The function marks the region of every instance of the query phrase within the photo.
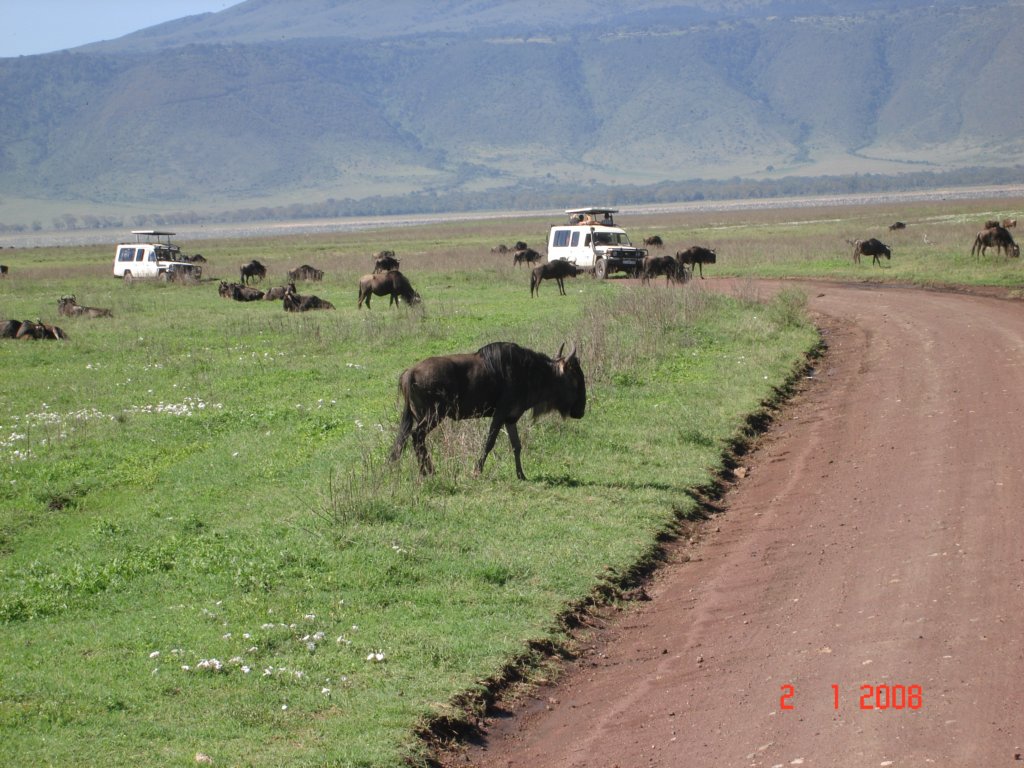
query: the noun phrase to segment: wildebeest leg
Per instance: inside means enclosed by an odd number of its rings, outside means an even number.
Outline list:
[[[703,270],[702,268],[703,262],[698,262],[698,266],[700,279],[704,279],[703,274]]]
[[[412,430],[412,438],[413,446],[419,462],[421,476],[433,475],[434,470],[430,456],[425,443],[427,434],[436,426],[436,422],[429,424],[422,422]]]
[[[492,420],[489,429],[482,454],[475,465],[474,474],[478,475],[482,472],[486,458],[494,447],[499,432],[503,424],[500,416],[496,414]]]
[[[516,421],[508,421],[505,425],[513,451],[514,455],[517,477],[521,480],[526,480],[521,463],[521,452],[522,446],[518,431]]]
[[[556,280],[558,287],[560,295],[566,295],[564,287],[564,282],[562,277],[558,277]]]

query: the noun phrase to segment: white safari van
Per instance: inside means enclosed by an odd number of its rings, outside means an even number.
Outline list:
[[[172,243],[170,239],[175,233],[152,230],[134,230],[135,243],[120,243],[116,246],[113,267],[113,276],[122,278],[127,282],[140,278],[156,278],[167,280],[189,277],[197,279],[201,276],[201,266],[190,262],[187,257],[183,256],[178,246]]]
[[[597,278],[602,279],[615,272],[640,273],[647,250],[633,246],[626,232],[614,224],[613,215],[619,211],[615,209],[590,207],[565,210],[569,218],[566,225],[552,225],[549,232],[547,252],[549,262],[558,259],[574,262],[578,267],[592,271]]]

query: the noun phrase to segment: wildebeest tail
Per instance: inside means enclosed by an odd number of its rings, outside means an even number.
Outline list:
[[[390,456],[391,461],[397,461],[401,456],[406,442],[411,434],[416,417],[413,411],[412,400],[410,394],[413,374],[411,369],[406,369],[399,378],[399,392],[402,398],[403,408],[395,440]]]

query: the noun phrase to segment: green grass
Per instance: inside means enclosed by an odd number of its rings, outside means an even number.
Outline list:
[[[56,298],[73,292],[83,304],[112,307],[114,320],[61,319],[68,343],[0,341],[5,386],[0,391],[0,761],[20,765],[183,765],[206,753],[219,765],[399,765],[425,752],[417,730],[434,718],[460,716],[456,703],[474,695],[535,642],[565,642],[558,616],[653,557],[659,535],[695,511],[689,490],[710,484],[747,415],[758,410],[799,367],[818,338],[805,319],[803,294],[788,290],[765,304],[748,291],[726,296],[703,291],[698,282],[672,289],[582,278],[568,281],[566,298],[549,283],[531,300],[525,271],[488,252],[493,244],[523,239],[539,246],[546,221],[428,226],[342,236],[189,243],[210,259],[202,285],[122,284],[109,276],[112,248],[37,249],[4,255],[13,273],[0,284],[0,317],[56,319]],[[420,480],[410,450],[397,466],[386,461],[397,418],[397,375],[424,356],[470,350],[501,338],[553,354],[562,342],[577,343],[588,382],[588,411],[582,421],[522,420],[526,482],[516,481],[508,441],[501,437],[481,477],[471,475],[486,422],[446,423],[428,438],[438,473]],[[895,243],[891,268],[850,267],[842,236],[882,226],[890,211],[853,211],[830,222],[816,212],[801,223],[737,213],[722,221],[654,218],[639,223],[663,234],[670,249],[700,241],[717,247],[720,261],[709,273],[934,279],[944,273],[969,281],[1013,283],[1017,266],[991,258],[950,269],[969,221],[927,225],[942,253]],[[300,287],[336,303],[337,311],[289,316],[278,303],[240,304],[218,298],[215,283],[252,257],[270,266],[270,284],[282,283],[285,270],[307,262],[328,271],[324,283]],[[356,309],[355,283],[375,250],[392,247],[424,301],[421,308]]]

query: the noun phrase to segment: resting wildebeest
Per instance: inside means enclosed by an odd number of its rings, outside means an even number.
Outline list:
[[[314,281],[321,281],[324,275],[323,271],[306,264],[287,272],[287,278],[291,283],[297,280]]]
[[[586,404],[586,388],[584,375],[574,348],[567,357],[563,357],[564,343],[555,359],[509,342],[494,342],[483,347],[473,354],[459,354],[427,358],[407,369],[400,375],[399,388],[405,404],[390,459],[399,460],[410,435],[418,459],[421,475],[433,474],[433,467],[425,441],[428,434],[446,417],[456,420],[489,417],[491,421],[483,451],[475,466],[475,474],[480,473],[502,427],[506,429],[514,454],[517,478],[526,480],[521,463],[521,444],[516,423],[526,411],[532,409],[535,418],[552,411],[578,419],[584,416]]]
[[[872,263],[881,266],[880,257],[884,255],[887,259],[891,259],[891,249],[886,245],[875,238],[870,238],[866,240],[857,240],[852,242],[854,247],[853,254],[853,259],[855,263],[859,264],[861,255],[872,256]]]
[[[901,221],[897,221],[889,226],[889,231],[901,230],[906,228],[906,224]]]
[[[258,289],[238,284],[231,284],[229,287],[229,294],[232,299],[236,301],[246,302],[262,300],[264,296],[264,292]]]
[[[264,300],[282,300],[287,292],[296,293],[296,288],[294,282],[291,282],[284,286],[278,286],[268,289],[264,296]]]
[[[516,266],[522,263],[526,263],[528,265],[540,261],[543,255],[531,248],[515,249],[513,256],[513,265]]]
[[[989,247],[994,247],[997,251],[1001,251],[1007,256],[1019,257],[1020,250],[1008,230],[1000,225],[996,225],[979,232],[972,246],[971,255],[984,256]]]
[[[548,263],[540,265],[534,268],[531,273],[530,288],[531,296],[538,295],[541,281],[547,279],[555,279],[560,295],[566,295],[563,282],[565,277],[576,277],[581,271],[574,263],[561,259],[556,259]]]
[[[399,269],[400,265],[400,261],[396,257],[394,251],[382,251],[375,255],[374,266],[373,273],[381,273]]]
[[[645,246],[661,248],[664,244],[662,238],[658,235],[652,235],[643,239],[643,243]]]
[[[58,314],[69,317],[80,316],[84,315],[91,318],[106,317],[113,317],[112,310],[105,308],[94,307],[79,305],[74,295],[68,295],[61,297],[58,301]]]
[[[257,278],[260,282],[266,275],[266,267],[256,260],[252,260],[247,264],[240,267],[241,281],[244,284],[248,284],[250,278]]]
[[[44,323],[40,321],[26,321],[19,324],[18,328],[15,332],[14,338],[21,339],[48,339],[65,340],[69,337],[60,327]]]
[[[15,338],[18,330],[19,330],[23,322],[15,320],[8,320],[1,324],[0,325],[0,338]]]
[[[492,254],[496,253],[499,254],[506,254],[509,250],[508,246],[502,243],[490,249]]]
[[[681,267],[690,266],[692,275],[692,268],[696,265],[699,269],[700,278],[703,279],[703,273],[702,269],[704,264],[716,264],[717,255],[714,250],[700,246],[691,246],[685,250],[677,253],[676,258]]]
[[[666,285],[670,282],[685,282],[685,267],[672,256],[648,256],[644,258],[642,269],[642,284],[648,284],[651,278],[660,275],[666,275]]]
[[[335,309],[333,304],[314,295],[300,295],[289,290],[283,297],[283,307],[285,311],[296,312],[302,312],[319,309]]]
[[[359,292],[357,308],[361,308],[364,302],[369,310],[372,295],[382,296],[390,295],[389,304],[398,304],[400,299],[404,299],[409,305],[421,302],[420,295],[413,289],[408,279],[399,270],[390,270],[385,273],[365,275],[359,280]]]

